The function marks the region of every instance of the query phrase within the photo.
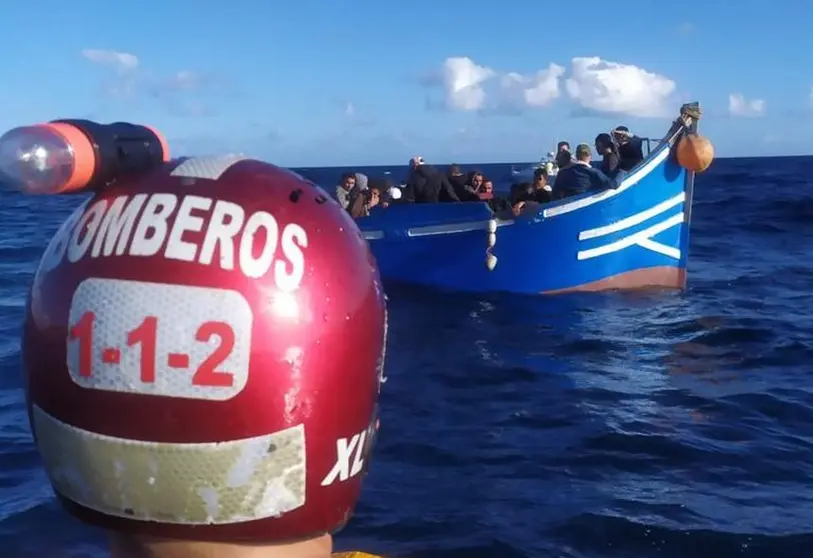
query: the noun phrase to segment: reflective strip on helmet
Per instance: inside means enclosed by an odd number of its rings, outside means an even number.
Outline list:
[[[183,162],[171,172],[171,175],[176,177],[206,179],[215,180],[219,179],[221,175],[233,165],[248,158],[244,156],[233,154],[234,155],[196,157],[188,159]]]
[[[102,435],[69,425],[33,406],[33,426],[46,471],[56,491],[78,504],[108,515],[147,521],[193,525],[238,523],[278,516],[304,506],[306,498],[306,462],[304,425],[295,426],[272,434],[232,441],[207,443],[163,443],[131,440]]]

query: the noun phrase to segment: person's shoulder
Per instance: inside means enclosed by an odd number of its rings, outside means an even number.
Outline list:
[[[559,169],[555,179],[557,181],[561,180],[562,177],[568,177],[573,175],[574,171],[575,165],[569,165],[569,166]]]

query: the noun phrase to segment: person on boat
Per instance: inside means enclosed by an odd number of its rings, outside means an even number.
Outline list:
[[[415,155],[409,162],[410,172],[406,182],[405,192],[408,200],[417,203],[435,203],[448,201],[461,202],[446,176],[436,170],[433,166],[426,164],[423,158]]]
[[[520,202],[529,200],[533,195],[534,188],[533,187],[533,183],[529,182],[514,183],[510,188],[509,195],[509,200],[512,205]]]
[[[478,188],[477,193],[478,199],[482,201],[485,200],[489,200],[494,198],[494,189],[493,182],[490,178],[483,176],[483,180],[481,186]]]
[[[623,171],[628,172],[644,160],[643,149],[643,139],[630,133],[629,129],[625,126],[618,126],[612,131],[612,135],[618,146],[619,163],[618,168]]]
[[[517,184],[512,187],[510,198],[511,206],[516,216],[527,208],[552,201],[554,198],[554,190],[548,182],[547,168],[541,167],[535,170],[533,178],[533,182],[529,182]]]
[[[614,178],[619,170],[619,162],[618,149],[612,139],[611,135],[607,133],[601,133],[596,136],[595,141],[595,147],[597,154],[602,155],[602,161],[600,169],[607,177]]]
[[[356,188],[361,191],[367,190],[368,186],[369,179],[367,175],[362,173],[356,172],[354,175],[356,179]]]
[[[528,212],[535,212],[538,205],[545,202],[538,201],[538,194],[535,189],[534,184],[530,182],[524,182],[522,183],[514,184],[511,188],[509,199],[509,207],[514,216],[518,216],[523,213]]]
[[[334,197],[341,207],[347,210],[349,209],[352,199],[358,191],[356,188],[356,177],[355,173],[349,172],[342,175],[339,183],[334,190]]]
[[[193,165],[178,164],[114,182],[78,208],[52,239],[35,275],[23,326],[22,351],[27,414],[44,469],[64,509],[82,521],[107,531],[111,558],[330,558],[333,534],[347,523],[357,503],[378,428],[377,409],[383,374],[387,319],[385,299],[375,261],[338,205],[321,203],[313,184],[283,169],[256,161],[230,161],[218,178],[202,175],[191,191],[186,180],[198,178]],[[144,217],[134,211],[136,237],[118,236],[123,252],[90,254],[94,234],[112,234],[101,217],[119,202],[141,199],[146,206]],[[76,229],[94,223],[81,246],[71,241]],[[180,217],[190,210],[198,212],[193,225]],[[365,343],[347,345],[362,330]],[[153,238],[140,238],[138,231],[152,228]],[[214,246],[215,258],[206,257],[206,246]],[[199,234],[182,236],[192,225]]]
[[[572,153],[567,149],[562,149],[557,152],[555,161],[557,169],[557,176],[560,171],[572,165],[573,161]]]
[[[448,174],[448,179],[457,195],[461,201],[474,201],[478,200],[477,195],[470,185],[468,176],[461,171],[459,165],[454,164],[449,167]]]
[[[591,160],[592,156],[590,146],[586,144],[579,144],[576,149],[574,163],[565,169],[560,170],[557,175],[554,187],[557,197],[568,197],[589,192],[594,192],[616,187],[616,183],[599,170],[591,166]]]
[[[468,173],[467,184],[471,192],[476,196],[482,185],[485,177],[481,171],[477,170],[473,170]]]
[[[546,167],[541,167],[536,169],[533,176],[532,189],[532,200],[541,203],[547,203],[553,199],[553,187],[548,183],[549,177]]]
[[[379,206],[386,207],[383,193],[386,191],[383,186],[373,181],[368,188],[355,197],[349,210],[350,214],[354,219],[369,216],[371,209]]]

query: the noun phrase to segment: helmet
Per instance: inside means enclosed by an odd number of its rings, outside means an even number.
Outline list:
[[[353,220],[324,191],[291,171],[258,161],[233,156],[169,161],[138,175],[119,177],[94,193],[59,229],[39,263],[27,306],[22,345],[28,409],[35,440],[49,478],[62,504],[79,519],[111,530],[182,539],[272,542],[312,537],[337,530],[345,524],[355,506],[375,433],[386,333],[385,299],[374,259]]]

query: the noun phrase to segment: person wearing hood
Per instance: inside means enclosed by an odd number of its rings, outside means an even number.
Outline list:
[[[623,171],[628,172],[644,160],[643,149],[643,138],[637,136],[631,133],[626,126],[618,126],[612,132],[612,136],[617,143],[619,160],[618,168]]]
[[[479,201],[477,194],[472,187],[468,176],[461,171],[459,165],[454,164],[449,167],[448,174],[448,179],[452,186],[455,192],[462,201]]]
[[[369,180],[366,174],[356,172],[355,174],[356,182],[356,186],[359,190],[363,191],[368,189],[368,184]]]
[[[410,159],[410,171],[404,191],[407,200],[417,203],[435,203],[448,201],[461,202],[453,187],[445,175],[439,172],[432,166],[425,163],[422,157],[417,156]]]

